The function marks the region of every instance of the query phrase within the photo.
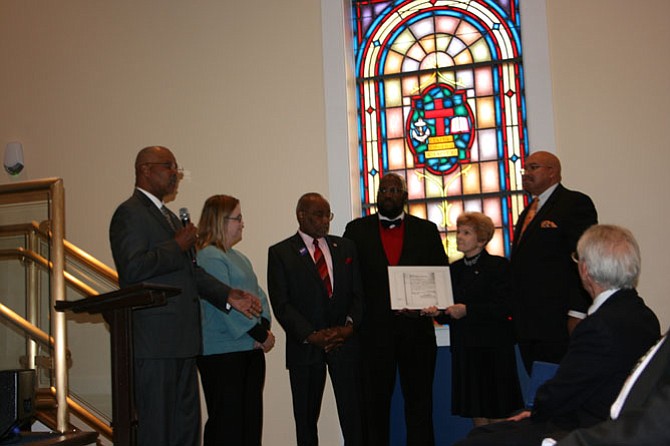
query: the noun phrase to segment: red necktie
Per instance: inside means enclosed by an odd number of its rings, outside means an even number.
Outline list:
[[[328,297],[332,297],[332,286],[329,275],[328,271],[328,267],[326,263],[324,255],[319,246],[317,239],[313,239],[314,247],[314,259],[318,273],[327,291]]]
[[[520,234],[520,238],[524,233],[527,227],[534,218],[537,212],[538,207],[539,203],[539,198],[536,196],[533,200],[525,217],[522,228]]]

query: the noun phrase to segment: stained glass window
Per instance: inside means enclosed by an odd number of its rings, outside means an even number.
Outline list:
[[[364,215],[374,212],[377,188],[382,175],[389,172],[399,173],[407,179],[410,213],[434,221],[442,231],[445,247],[451,259],[459,258],[455,241],[456,219],[463,211],[480,211],[491,217],[496,226],[495,236],[488,246],[490,253],[509,256],[514,224],[524,205],[520,170],[528,149],[518,0],[352,0],[358,130],[361,202]]]

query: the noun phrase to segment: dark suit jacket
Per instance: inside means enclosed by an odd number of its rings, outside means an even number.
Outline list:
[[[393,313],[391,309],[388,273],[389,264],[381,240],[378,215],[374,214],[351,221],[346,226],[344,237],[354,241],[359,254],[366,306],[365,319],[360,336],[368,338],[373,345],[386,345],[389,341],[389,333],[393,326]],[[429,221],[405,213],[404,224],[404,240],[399,265],[433,266],[448,265],[448,260],[443,247],[440,235],[435,224]],[[434,343],[434,330],[431,318],[420,318],[423,334],[432,338]]]
[[[362,290],[355,246],[348,240],[330,235],[326,237],[333,262],[333,295],[329,298],[310,253],[298,233],[269,248],[268,261],[268,292],[275,317],[286,332],[286,368],[296,365],[309,365],[322,363],[326,360],[324,350],[303,341],[314,331],[334,326],[345,326],[348,317],[352,318],[356,330],[362,320],[363,308]],[[344,353],[350,346],[352,339],[339,350]]]
[[[144,282],[173,286],[183,289],[181,294],[168,299],[167,305],[133,311],[134,354],[136,358],[184,358],[197,356],[201,350],[200,310],[199,295],[224,310],[230,288],[193,264],[188,252],[182,252],[174,239],[174,232],[160,210],[140,190],[135,190],[134,194],[117,208],[113,216],[110,227],[110,239],[113,257],[118,273],[120,286],[124,287]],[[176,224],[181,224],[175,216]]]
[[[514,343],[513,327],[510,318],[511,311],[510,307],[511,281],[508,260],[502,257],[489,255],[484,249],[481,254],[475,266],[467,267],[462,259],[451,265],[450,270],[455,303],[462,303],[467,305],[467,317],[460,319],[452,319],[448,316],[441,316],[435,319],[440,323],[450,325],[450,338],[452,346],[463,347],[511,347]]]
[[[583,232],[592,225],[597,223],[597,213],[591,200],[586,194],[566,189],[560,184],[543,205],[520,239],[520,231],[528,208],[520,215],[516,226],[511,258],[514,289],[514,320],[519,340],[531,340],[559,341],[567,339],[567,311],[572,310],[586,312],[591,301],[581,284],[576,266],[571,259],[571,253],[575,251],[577,242]]]
[[[628,394],[617,420],[608,420],[587,429],[581,429],[574,431],[557,444],[561,446],[608,446],[621,445],[654,446],[670,444],[670,430],[667,425],[670,412],[670,342],[666,337],[659,349],[640,375]]]
[[[647,307],[634,289],[616,291],[595,313],[586,318],[575,328],[570,341],[568,352],[561,362],[555,377],[548,381],[537,390],[531,421],[549,421],[564,431],[593,425],[608,418],[610,409],[631,369],[637,361],[659,337],[660,329],[658,320],[652,311]]]

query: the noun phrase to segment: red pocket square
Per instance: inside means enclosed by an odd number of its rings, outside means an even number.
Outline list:
[[[353,261],[354,260],[350,257],[346,257],[348,258],[345,258],[345,264],[351,264]]]

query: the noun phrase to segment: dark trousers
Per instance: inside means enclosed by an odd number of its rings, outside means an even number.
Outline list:
[[[476,428],[471,431],[466,438],[454,444],[454,446],[489,446],[493,445],[500,446],[538,446],[542,444],[543,439],[549,437],[558,440],[564,437],[568,432],[554,425],[550,422],[534,422],[527,418],[518,422],[512,421],[495,423]]]
[[[394,333],[388,333],[388,337],[383,344],[377,339],[367,339],[363,351],[364,396],[365,402],[366,446],[388,446],[390,442],[390,410],[397,370],[403,395],[408,446],[434,446],[433,416],[432,411],[433,401],[432,396],[437,350],[434,333],[431,321],[423,318],[411,318],[403,316],[394,316]]]
[[[198,357],[197,361],[207,406],[208,417],[204,432],[204,446],[236,445],[241,446],[260,446],[262,437],[263,413],[263,392],[266,370],[265,357],[261,349]]]
[[[195,358],[178,359],[134,359],[135,399],[138,417],[138,446],[198,446],[200,442],[200,412],[199,393]]]
[[[324,355],[326,359],[324,363],[308,365],[289,366],[289,375],[290,379],[297,441],[297,446],[318,446],[318,435],[317,424],[320,413],[327,369],[331,378],[340,424],[344,438],[344,446],[363,446],[363,433],[360,391],[361,380],[358,355],[352,355],[348,348],[344,348]]]

